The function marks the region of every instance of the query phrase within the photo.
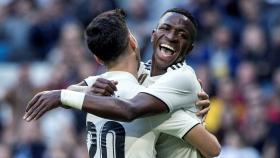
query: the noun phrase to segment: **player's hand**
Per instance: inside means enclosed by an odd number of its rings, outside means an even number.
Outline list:
[[[200,109],[201,109],[200,111],[195,114],[198,116],[203,116],[207,115],[208,111],[209,113],[210,107],[210,103],[209,96],[203,91],[199,93],[198,92],[198,96],[199,100],[196,102],[196,106]]]
[[[196,107],[197,105],[198,109],[202,109],[195,114],[198,116],[202,116],[203,118],[202,122],[203,121],[204,122],[208,113],[210,109],[210,102],[208,94],[202,89],[202,90],[199,94],[198,92],[198,96],[199,100],[196,103]],[[202,81],[198,79],[199,82],[202,88]]]
[[[24,114],[23,119],[27,121],[36,120],[40,118],[43,114],[52,109],[56,108],[61,104],[60,99],[60,95],[61,91],[57,90],[52,90],[54,91],[47,91],[41,92],[35,95],[29,102],[27,106],[25,112],[25,116]]]
[[[96,95],[109,96],[114,95],[114,91],[117,91],[117,87],[116,86],[118,82],[116,81],[112,81],[102,78],[98,78],[96,81],[89,90],[90,92],[91,93],[92,93]]]

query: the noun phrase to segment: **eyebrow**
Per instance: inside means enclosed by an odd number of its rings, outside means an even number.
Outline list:
[[[183,28],[176,28],[177,31],[180,31],[188,33],[189,31],[187,29]],[[162,25],[166,26],[171,27],[172,25],[168,23],[163,23],[157,26],[164,26]]]
[[[165,25],[170,27],[171,25],[167,23],[163,23],[158,25],[159,26]]]
[[[178,31],[180,32],[181,31],[186,33],[190,32],[188,30],[179,28]]]

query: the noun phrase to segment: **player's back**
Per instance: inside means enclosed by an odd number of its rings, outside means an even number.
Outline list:
[[[124,158],[150,158],[154,157],[155,153],[154,154],[155,135],[150,132],[153,128],[150,123],[151,122],[149,117],[145,118],[137,119],[129,123],[124,122],[120,122],[102,118],[89,114],[87,116],[87,144],[90,158],[102,158],[107,157]],[[120,72],[117,71],[113,72],[108,72],[101,75],[100,76],[90,77],[85,80],[89,86],[93,84],[98,77],[101,77],[110,80],[114,80],[118,81],[117,90],[114,97],[121,97],[119,98],[129,99],[133,97],[140,91],[141,87],[138,83],[135,77],[129,73],[125,72]]]

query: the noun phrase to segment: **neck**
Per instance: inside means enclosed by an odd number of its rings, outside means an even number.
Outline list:
[[[151,67],[150,76],[158,76],[163,74],[167,72],[167,68],[163,68],[159,66],[158,67],[154,58],[154,55],[152,58],[152,62]]]
[[[107,71],[109,72],[110,71],[123,71],[128,72],[135,76],[137,79],[137,72],[139,64],[139,60],[138,62],[137,59],[134,55],[135,54],[130,53],[126,53],[124,56],[120,56],[114,63],[107,67]]]
[[[167,72],[167,70],[166,69],[162,69],[162,68],[155,66],[157,65],[152,62],[150,75],[152,76],[156,76],[161,75]]]

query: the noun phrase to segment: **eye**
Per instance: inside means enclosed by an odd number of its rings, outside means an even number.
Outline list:
[[[179,37],[184,38],[182,39],[190,40],[191,38],[191,36],[187,33],[183,31],[179,31],[178,33]]]
[[[188,38],[187,34],[183,33],[184,32],[179,32],[178,35],[183,38],[185,39],[189,39]]]
[[[158,30],[163,31],[168,31],[170,28],[168,26],[162,25],[163,26],[159,26],[158,29]]]

